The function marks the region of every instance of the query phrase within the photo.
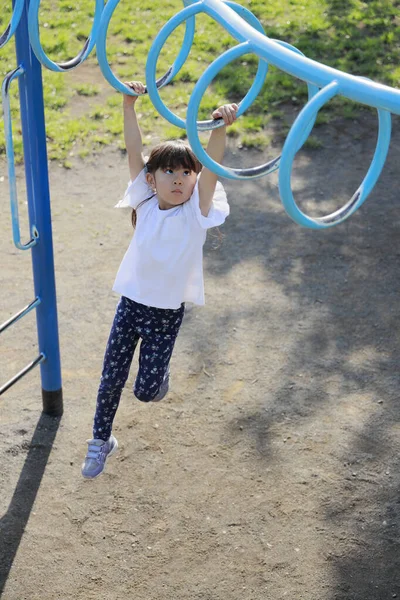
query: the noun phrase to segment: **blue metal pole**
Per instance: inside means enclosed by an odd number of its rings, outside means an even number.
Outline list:
[[[41,66],[30,47],[28,32],[28,16],[29,0],[26,0],[22,16],[16,32],[16,47],[18,64],[22,64],[25,72],[19,79],[20,103],[29,215],[31,227],[35,224],[39,235],[38,243],[31,248],[35,295],[41,300],[36,310],[39,349],[46,359],[40,364],[41,372],[43,412],[53,415],[62,415],[63,408],[61,374],[53,251],[46,140]]]

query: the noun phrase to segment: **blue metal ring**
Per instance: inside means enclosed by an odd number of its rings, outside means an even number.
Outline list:
[[[186,129],[186,122],[170,111],[162,101],[155,82],[157,61],[160,53],[166,41],[173,31],[185,20],[200,12],[205,12],[204,2],[198,2],[185,8],[167,22],[156,37],[149,52],[146,67],[146,79],[149,95],[157,111],[165,118],[174,125],[183,129]],[[240,104],[238,115],[239,116],[250,106],[260,91],[264,82],[268,69],[268,64],[261,59],[258,69],[255,80],[247,94]],[[261,24],[255,16],[249,11],[233,2],[225,2],[236,12],[240,14],[256,29],[265,36],[265,34]],[[201,130],[207,130],[216,128],[223,125],[223,119],[202,121],[197,123],[197,127]]]
[[[96,45],[98,62],[104,77],[116,90],[128,95],[135,96],[139,95],[127,86],[114,75],[107,60],[106,43],[107,32],[111,18],[115,9],[120,0],[109,0],[105,6],[100,24]],[[177,58],[173,64],[162,77],[158,79],[156,83],[157,87],[162,87],[171,81],[173,77],[177,74],[185,62],[189,53],[193,41],[195,26],[195,21],[193,17],[186,22],[186,27],[185,34],[182,46]],[[147,88],[144,93],[147,93]]]
[[[224,66],[239,56],[249,52],[256,52],[254,47],[250,42],[246,42],[227,51],[215,60],[207,69],[203,74],[197,83],[193,91],[189,102],[187,114],[187,133],[189,142],[192,148],[200,162],[219,176],[237,180],[258,178],[269,174],[275,171],[279,168],[280,160],[279,156],[262,165],[256,167],[244,169],[231,168],[222,165],[213,160],[204,149],[199,139],[197,117],[199,106],[203,95],[213,79]],[[309,124],[307,129],[301,137],[297,151],[304,144],[314,124],[314,119]],[[318,87],[312,84],[308,84],[308,94],[310,100],[318,91]],[[240,116],[248,107],[250,103],[245,103],[247,96],[240,105],[237,115]],[[279,42],[298,54],[302,54],[298,49],[285,42]]]
[[[340,85],[336,80],[325,87],[306,105],[297,118],[290,131],[283,149],[279,174],[279,189],[282,202],[286,211],[293,220],[300,225],[313,229],[321,229],[331,227],[340,223],[346,219],[361,206],[377,182],[385,162],[390,144],[391,130],[391,116],[389,112],[378,108],[379,128],[377,145],[372,162],[364,179],[350,200],[340,209],[329,215],[318,218],[312,218],[304,214],[296,205],[291,188],[291,173],[294,158],[297,152],[297,146],[298,140],[304,138],[304,132],[308,131],[310,121],[315,120],[318,112],[324,104],[341,91]]]
[[[100,21],[103,10],[104,0],[95,0],[95,11],[91,33],[85,43],[83,48],[76,57],[66,62],[60,63],[53,62],[46,54],[43,49],[40,41],[39,28],[39,14],[40,0],[30,0],[28,16],[28,26],[30,43],[35,54],[39,61],[50,70],[58,72],[63,72],[71,70],[81,64],[90,54],[95,44],[100,24]]]
[[[10,21],[5,31],[1,34],[0,39],[0,48],[2,48],[10,39],[15,32],[17,28],[23,11],[24,5],[25,0],[15,0],[13,10]]]

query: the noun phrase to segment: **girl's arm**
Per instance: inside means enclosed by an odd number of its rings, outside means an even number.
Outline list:
[[[232,124],[236,119],[236,113],[239,107],[235,104],[221,105],[212,115],[214,119],[223,117],[225,126],[212,130],[207,147],[207,152],[212,159],[221,164],[224,155],[226,140],[226,125]],[[217,181],[217,175],[204,166],[199,177],[199,200],[201,215],[207,217],[211,207]]]
[[[131,96],[123,94],[123,101],[124,127],[124,134],[125,144],[128,156],[128,161],[131,181],[135,179],[145,166],[145,162],[143,152],[142,137],[135,110],[135,106],[138,96]],[[145,89],[141,82],[126,82],[127,85],[133,89],[137,93],[144,93]]]

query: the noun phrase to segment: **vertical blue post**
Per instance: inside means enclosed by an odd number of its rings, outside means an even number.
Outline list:
[[[61,415],[63,411],[62,391],[55,281],[51,219],[44,109],[41,65],[30,48],[28,30],[28,16],[29,0],[26,0],[24,10],[16,34],[16,48],[18,64],[22,64],[25,72],[19,79],[20,102],[29,216],[30,228],[35,224],[39,234],[38,243],[31,248],[35,294],[42,300],[36,310],[39,349],[46,359],[40,364],[42,388],[43,412],[53,415]]]

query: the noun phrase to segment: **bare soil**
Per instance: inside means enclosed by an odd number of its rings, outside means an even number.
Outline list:
[[[224,181],[233,210],[223,229],[223,243],[210,236],[205,251],[206,306],[188,308],[172,361],[172,390],[161,404],[142,405],[132,394],[136,360],[113,429],[121,447],[100,478],[89,483],[81,478],[80,467],[89,437],[103,355],[117,299],[111,291],[114,276],[132,233],[129,213],[112,209],[128,179],[125,156],[111,148],[67,171],[52,163],[50,177],[65,411],[61,420],[42,415],[39,368],[2,396],[0,416],[1,496],[0,596],[6,600],[283,600],[382,600],[400,598],[400,405],[398,356],[400,307],[399,188],[400,136],[396,120],[389,158],[379,182],[363,207],[343,225],[319,232],[300,228],[285,214],[278,196],[277,175],[248,182]],[[375,116],[366,113],[355,122],[341,121],[317,129],[323,148],[301,152],[294,168],[293,185],[302,209],[317,214],[330,212],[348,200],[364,176],[373,153],[376,136]],[[0,322],[33,299],[29,252],[18,252],[12,244],[7,179],[0,183],[1,269]],[[0,346],[1,384],[38,354],[33,314],[3,334]],[[240,150],[231,146],[225,163],[245,167],[272,157],[278,149],[261,152]],[[21,217],[25,212],[22,172],[18,173]]]

